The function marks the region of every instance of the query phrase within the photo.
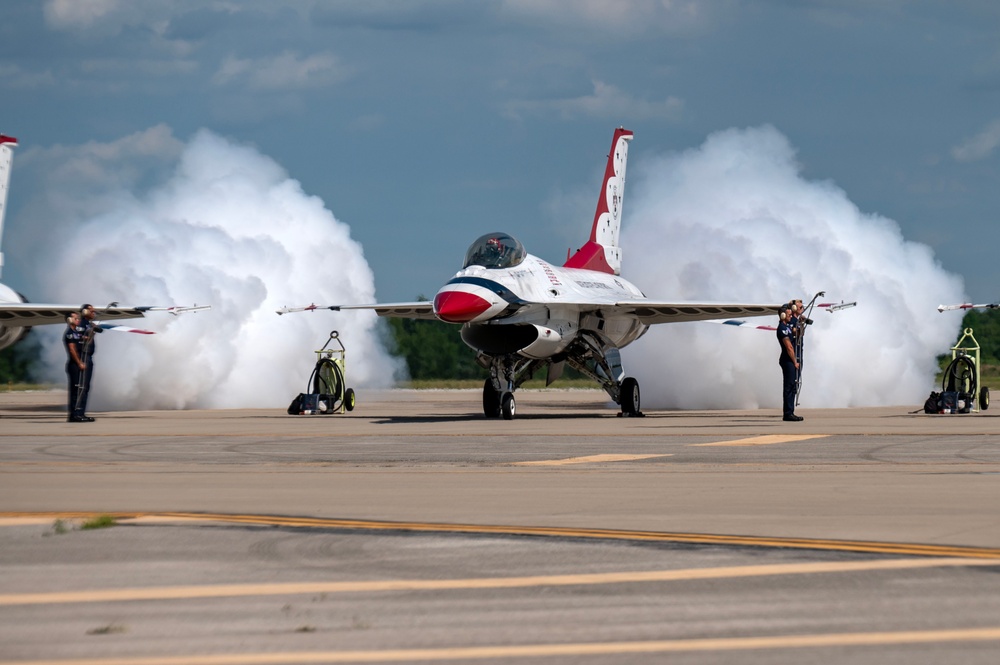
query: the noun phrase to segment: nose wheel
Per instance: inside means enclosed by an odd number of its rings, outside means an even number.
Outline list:
[[[491,380],[487,379],[484,384],[483,393],[483,409],[485,417],[490,418],[502,418],[506,420],[513,420],[516,412],[516,403],[512,392],[507,392],[501,393],[495,389]]]
[[[511,420],[514,418],[516,410],[516,405],[513,393],[503,393],[501,401],[501,411],[503,419],[507,420]]]

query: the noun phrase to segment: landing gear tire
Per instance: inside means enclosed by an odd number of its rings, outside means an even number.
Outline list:
[[[620,404],[623,415],[627,417],[642,415],[640,409],[640,391],[638,381],[631,377],[627,377],[622,382],[620,388]]]
[[[503,419],[508,420],[514,419],[516,410],[516,406],[513,394],[508,392],[503,394],[501,401],[501,408]]]
[[[501,399],[500,395],[494,388],[491,380],[487,379],[484,384],[483,393],[483,411],[486,418],[497,418],[501,416]]]
[[[981,411],[987,410],[989,406],[989,388],[984,386],[980,389],[979,394],[979,406]]]

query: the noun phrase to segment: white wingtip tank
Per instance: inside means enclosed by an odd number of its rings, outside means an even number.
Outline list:
[[[621,249],[619,245],[619,239],[628,150],[628,143],[633,137],[633,132],[619,127],[615,132],[594,219],[589,241],[567,260],[565,267],[588,269],[619,275],[621,271]]]
[[[0,134],[0,247],[2,247],[3,230],[6,206],[9,187],[13,155],[13,148],[18,145],[15,138]],[[0,274],[1,276],[4,262],[2,250],[0,252]]]

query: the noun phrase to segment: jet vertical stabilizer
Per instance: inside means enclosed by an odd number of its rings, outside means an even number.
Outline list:
[[[0,134],[0,247],[2,247],[3,229],[13,156],[13,148],[18,145],[15,138]],[[3,264],[4,264],[2,251],[0,251],[0,275],[2,275]]]
[[[621,271],[621,250],[619,246],[620,227],[628,148],[628,143],[633,137],[633,132],[619,128],[615,131],[604,177],[602,191],[599,197],[589,241],[566,261],[563,267],[588,269],[618,275]]]

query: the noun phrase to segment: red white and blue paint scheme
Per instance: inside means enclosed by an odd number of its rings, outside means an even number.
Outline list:
[[[44,304],[30,303],[20,294],[8,286],[0,283],[0,349],[8,347],[23,339],[33,326],[57,324],[65,324],[69,314],[80,310],[80,304]],[[106,323],[103,321],[142,318],[146,312],[163,311],[178,314],[183,312],[210,309],[210,306],[179,307],[123,306],[113,303],[105,307],[94,307],[100,326],[107,330],[153,335],[152,331]],[[15,138],[0,133],[0,236],[1,240],[13,159],[13,150],[18,144]],[[0,251],[0,274],[3,266],[3,255]]]
[[[504,232],[485,233],[469,247],[462,269],[439,290],[432,301],[386,304],[313,306],[281,309],[279,314],[295,311],[369,309],[384,317],[435,319],[461,325],[461,337],[477,354],[477,361],[491,373],[483,388],[483,409],[486,417],[512,419],[515,413],[514,391],[528,378],[545,368],[549,385],[558,378],[567,364],[599,383],[627,416],[641,415],[639,382],[624,373],[619,350],[642,336],[651,324],[776,315],[781,304],[660,302],[647,299],[640,289],[620,276],[622,256],[619,239],[628,150],[633,133],[620,127],[615,132],[588,241],[559,266],[527,253],[519,241]]]

